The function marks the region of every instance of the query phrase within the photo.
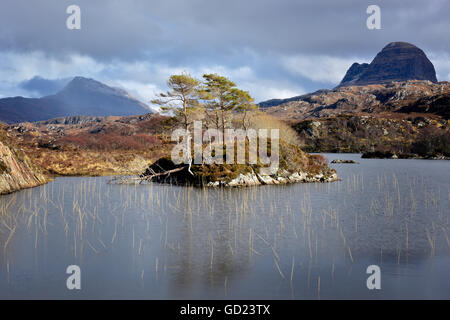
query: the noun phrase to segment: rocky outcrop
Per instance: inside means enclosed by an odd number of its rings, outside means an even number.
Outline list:
[[[166,158],[161,158],[150,166],[138,179],[134,178],[128,178],[115,180],[116,183],[156,182],[177,185],[193,185],[199,187],[244,187],[264,185],[277,185],[295,183],[330,182],[337,181],[338,177],[336,171],[328,167],[324,167],[318,172],[305,172],[307,171],[292,172],[282,169],[271,175],[263,174],[256,169],[250,168],[244,173],[240,173],[235,177],[227,177],[215,180],[197,174],[195,167],[191,168],[194,172],[191,171],[187,165],[176,165],[170,160]]]
[[[339,86],[332,90],[320,90],[313,93],[282,100],[270,100],[259,104],[264,111],[285,121],[292,125],[300,135],[302,142],[302,149],[311,152],[388,152],[405,155],[409,154],[413,157],[449,157],[450,128],[450,83],[445,81],[437,82],[435,69],[422,50],[409,43],[401,42],[394,42],[385,47],[370,64],[353,63]]]
[[[365,113],[369,114],[392,113],[401,114],[416,113],[420,113],[439,116],[445,119],[450,119],[450,82],[444,82],[435,83],[428,81],[410,80],[406,82],[395,82],[387,84],[381,84],[361,86],[348,86],[340,87],[330,91],[324,91],[311,95],[306,95],[277,106],[265,108],[264,110],[270,114],[286,120],[300,120],[322,118],[346,114],[356,114]]]
[[[369,64],[365,63],[360,64],[355,62],[349,69],[341,82],[341,85],[351,83],[357,81],[360,76],[366,71],[369,66]]]
[[[309,152],[356,153],[376,152],[374,156],[380,154],[390,159],[395,153],[398,157],[421,158],[450,157],[450,121],[438,118],[429,118],[419,115],[407,115],[395,117],[391,114],[386,116],[377,114],[375,115],[344,115],[326,118],[299,121],[293,125],[303,142],[302,149]]]
[[[340,86],[362,85],[375,84],[413,80],[427,80],[433,82],[437,82],[436,73],[433,65],[421,49],[409,43],[403,42],[392,42],[382,49],[370,64],[360,64],[356,63],[351,66],[341,83]]]
[[[340,98],[336,97],[343,91],[338,88],[347,87],[352,87],[351,91],[372,91],[367,85],[382,85],[385,87],[391,86],[398,87],[397,83],[404,83],[415,80],[430,84],[437,83],[436,71],[433,65],[422,50],[411,44],[404,42],[394,42],[387,45],[374,59],[370,64],[364,63],[355,63],[351,65],[340,84],[333,90],[324,89],[311,93],[286,99],[274,99],[260,102],[259,105],[262,109],[273,107],[295,105],[302,107],[315,106],[327,109],[339,109],[343,106],[355,105],[353,102],[361,103],[362,98],[355,101],[344,96]],[[377,97],[366,97],[369,101],[381,99]],[[360,90],[354,86],[367,86]],[[449,100],[439,101],[440,106]]]
[[[317,182],[321,183],[337,181],[338,177],[336,172],[331,170],[328,172],[316,174],[311,174],[304,172],[297,172],[291,173],[282,170],[274,175],[262,175],[253,172],[245,174],[241,174],[236,178],[228,182],[216,181],[207,183],[207,186],[212,187],[242,187],[264,185],[277,185],[295,183],[310,183]]]
[[[5,141],[0,141],[0,194],[7,194],[21,189],[33,187],[43,184],[47,182],[47,177],[42,172],[42,171],[33,164],[24,152],[13,147],[8,146]]]
[[[81,125],[95,123],[101,123],[104,119],[104,117],[79,116],[74,116],[70,117],[66,117],[50,119],[48,120],[39,122],[40,125]]]

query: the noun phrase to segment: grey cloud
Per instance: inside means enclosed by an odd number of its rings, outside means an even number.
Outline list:
[[[430,50],[449,50],[450,38],[443,35],[450,29],[449,11],[450,6],[448,1],[435,0],[427,1],[376,1],[382,8],[382,30],[370,31],[365,28],[366,15],[365,10],[373,1],[340,0],[312,1],[284,0],[161,0],[157,1],[77,0],[37,0],[32,2],[23,0],[3,0],[1,4],[0,19],[2,26],[0,33],[0,49],[27,50],[40,50],[56,54],[67,51],[90,55],[99,58],[140,58],[147,56],[161,59],[165,57],[175,63],[179,60],[204,56],[208,59],[219,56],[224,59],[245,47],[261,53],[294,54],[302,53],[348,55],[358,54],[363,55],[372,54],[389,42],[399,40],[409,41]],[[75,2],[82,8],[82,30],[70,31],[65,28],[66,7]]]
[[[46,77],[93,76],[119,81],[147,83],[158,88],[164,83],[160,78],[167,75],[159,70],[161,66],[176,69],[201,70],[215,66],[221,66],[231,70],[247,67],[252,70],[252,78],[237,79],[251,87],[257,87],[256,80],[264,87],[279,83],[278,92],[283,88],[298,89],[312,91],[326,86],[333,87],[340,72],[350,66],[353,58],[358,57],[357,62],[369,62],[388,43],[394,41],[407,41],[419,46],[429,55],[435,55],[442,66],[448,66],[442,58],[450,51],[450,38],[446,35],[450,29],[450,2],[446,0],[388,0],[303,0],[129,0],[1,0],[0,5],[0,52],[24,55],[40,52],[57,65]],[[382,30],[367,30],[366,25],[366,7],[372,4],[380,5],[382,12]],[[66,8],[72,4],[80,5],[82,12],[82,30],[66,30]],[[292,69],[286,61],[300,62],[309,67],[308,71]],[[335,71],[327,80],[321,62],[333,65]],[[118,70],[125,65],[129,66],[135,63],[147,63],[147,67],[142,69]],[[87,57],[89,61],[76,64],[71,58],[75,55]],[[7,63],[0,61],[0,74],[10,74]],[[21,67],[22,81],[32,76]],[[7,88],[3,94],[11,88],[11,83],[0,84],[0,88]],[[75,66],[68,73],[65,65]],[[21,87],[29,92],[33,88]],[[309,66],[309,61],[319,66]],[[33,70],[40,70],[35,64]],[[99,65],[98,70],[91,70]]]
[[[39,76],[36,76],[31,79],[23,81],[19,85],[20,88],[25,90],[33,95],[33,94],[38,97],[41,97],[54,94],[61,90],[65,86],[69,83],[72,78],[58,79],[46,79]]]

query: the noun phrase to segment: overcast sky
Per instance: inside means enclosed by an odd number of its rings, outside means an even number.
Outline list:
[[[387,44],[393,41],[411,42],[423,49],[435,66],[440,81],[450,81],[450,0],[372,0],[166,0],[0,0],[0,97],[17,95],[36,96],[44,94],[41,87],[20,84],[36,75],[48,79],[65,79],[77,75],[94,78],[110,85],[122,87],[145,101],[151,99],[155,93],[165,89],[165,81],[169,75],[186,71],[196,76],[211,72],[226,75],[252,94],[257,101],[273,98],[285,98],[323,88],[332,88],[337,85],[353,62],[369,62]],[[81,7],[81,30],[67,30],[66,25],[66,9],[71,3]],[[374,3],[381,7],[381,30],[368,30],[366,26],[366,8]]]

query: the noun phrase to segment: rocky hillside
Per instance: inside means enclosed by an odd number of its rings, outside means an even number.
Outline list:
[[[355,63],[350,67],[340,85],[341,86],[346,86],[375,84],[413,80],[427,80],[433,82],[437,82],[436,73],[433,65],[422,50],[412,44],[404,42],[392,42],[382,49],[370,64],[364,63],[363,64]]]
[[[123,117],[95,117],[79,116],[53,119],[35,123],[20,123],[7,126],[6,129],[11,137],[23,148],[36,164],[43,168],[47,173],[59,175],[82,175],[91,176],[141,173],[149,164],[166,152],[166,146],[167,137],[165,133],[170,126],[168,118],[154,114],[148,114],[143,116]]]
[[[435,68],[422,50],[411,44],[403,42],[394,42],[387,45],[370,64],[353,64],[347,72],[340,85],[331,91],[326,89],[283,100],[271,100],[260,103],[260,107],[266,112],[290,123],[301,136],[303,143],[302,149],[312,152],[370,152],[374,154],[410,157],[439,158],[450,156],[450,131],[449,127],[450,111],[450,82],[437,82]]]
[[[24,152],[12,144],[10,139],[2,129],[0,129],[0,194],[7,194],[21,189],[33,187],[46,183],[48,178],[41,171],[30,159]]]
[[[353,111],[354,102],[364,102],[366,108],[368,104],[365,100],[369,99],[370,106],[376,106],[387,101],[382,97],[387,95],[382,92],[379,100],[377,96],[377,90],[388,91],[396,91],[400,89],[397,83],[411,83],[411,80],[420,80],[415,82],[429,84],[437,83],[436,72],[434,66],[421,49],[409,43],[403,42],[392,42],[386,46],[379,52],[371,63],[354,63],[348,70],[340,84],[335,90],[322,89],[312,93],[285,99],[274,99],[262,102],[258,105],[262,108],[291,105],[295,105],[295,102],[305,102],[311,104],[311,107],[322,107],[326,109],[335,109],[346,108],[350,111]],[[380,103],[373,101],[372,97],[367,97],[366,91],[370,91],[369,94],[374,93],[377,99]],[[354,95],[362,95],[360,101],[355,101]],[[354,87],[349,90],[340,90],[339,87]],[[380,87],[371,87],[367,85],[384,85]],[[356,87],[365,86],[361,90]],[[296,104],[301,107],[306,105],[303,103],[302,105]],[[321,110],[307,110],[312,112]],[[321,114],[316,114],[312,116],[317,116]],[[429,95],[428,91],[425,95]]]
[[[399,157],[416,158],[433,158],[450,157],[450,120],[435,119],[419,116],[388,118],[365,115],[344,115],[335,117],[298,121],[293,126],[299,134],[302,140],[302,148],[308,152],[349,152],[360,153],[371,152],[390,153]]]
[[[406,114],[419,113],[428,116],[437,116],[446,119],[450,119],[450,82],[444,82],[434,83],[429,81],[409,81],[405,82],[395,82],[387,84],[378,84],[362,86],[346,86],[337,88],[333,90],[324,90],[311,94],[298,97],[273,107],[265,108],[266,112],[283,119],[300,120],[329,117],[346,114],[356,114],[360,113],[375,114],[385,113]]]
[[[303,142],[302,148],[309,152],[377,152],[410,158],[433,158],[450,157],[450,83],[446,82],[434,83],[427,81],[409,81],[363,86],[347,86],[328,91],[324,91],[304,97],[298,101],[292,101],[278,106],[265,109],[268,113],[285,120],[293,126],[299,134]]]

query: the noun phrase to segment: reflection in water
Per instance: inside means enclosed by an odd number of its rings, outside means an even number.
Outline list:
[[[449,217],[450,192],[449,183],[449,162],[409,160],[363,160],[360,165],[334,165],[343,181],[326,184],[304,184],[236,189],[198,189],[162,185],[128,186],[107,184],[108,178],[59,178],[53,183],[0,198],[0,298],[268,298],[387,298],[430,297],[449,298],[450,286],[446,273],[450,266]],[[68,291],[65,286],[67,265],[78,264],[82,271],[82,290],[77,292]],[[380,265],[382,272],[382,290],[377,292],[366,290],[366,267],[372,264]],[[357,159],[356,154],[341,157]]]

